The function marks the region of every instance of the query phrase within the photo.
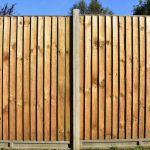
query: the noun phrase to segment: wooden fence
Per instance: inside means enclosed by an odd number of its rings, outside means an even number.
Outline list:
[[[122,139],[145,138],[150,138],[150,17],[146,16],[108,16],[80,15],[79,20],[80,21],[79,26],[79,49],[80,57],[79,55],[80,67],[80,140],[99,139]]]
[[[16,140],[59,141],[70,141],[70,16],[5,16],[0,18],[0,140]]]

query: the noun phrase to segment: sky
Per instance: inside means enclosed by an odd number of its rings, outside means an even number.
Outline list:
[[[11,4],[17,3],[15,7],[15,10],[17,11],[16,15],[18,15],[19,12],[19,15],[68,15],[67,11],[68,12],[74,3],[79,2],[79,0],[6,0],[1,0],[0,5],[2,8],[6,2],[7,4],[8,2],[8,6],[13,5]],[[130,15],[134,14],[130,11],[133,10],[133,5],[138,5],[139,1],[140,0],[99,0],[99,1],[102,5],[104,8],[109,7],[109,9],[113,11],[115,15]],[[85,0],[88,5],[89,3],[92,0]]]

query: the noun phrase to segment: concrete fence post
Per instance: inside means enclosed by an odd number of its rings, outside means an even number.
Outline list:
[[[79,124],[80,126],[79,120],[80,122],[79,111],[80,107],[79,106],[79,9],[73,9],[73,150],[79,150],[80,146],[79,133]]]

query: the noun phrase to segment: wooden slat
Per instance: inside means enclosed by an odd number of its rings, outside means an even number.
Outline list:
[[[126,19],[126,139],[130,139],[131,137],[131,106],[132,94],[131,96],[132,92],[131,88],[132,86],[132,51],[131,34],[132,36],[131,29],[131,17],[127,16]]]
[[[58,141],[63,141],[64,139],[64,112],[65,96],[65,17],[58,17]]]
[[[99,16],[99,139],[104,139],[104,111],[105,109],[104,110],[105,104],[105,84],[106,86],[105,81],[105,16]]]
[[[133,120],[132,125],[132,138],[138,138],[138,87],[139,89],[138,82],[139,74],[138,53],[138,17],[133,17],[133,116],[132,120],[133,118],[132,122]]]
[[[65,122],[66,120],[65,131],[65,138],[66,136],[65,140],[68,141],[70,141],[70,17],[66,17],[66,115],[65,115],[66,117]]]
[[[117,139],[118,137],[118,18],[117,16],[113,16],[113,122],[112,137],[113,139]]]
[[[24,61],[23,65],[24,64],[23,68],[24,70],[23,75],[24,79],[22,80],[24,80],[23,87],[23,94],[24,98],[23,96],[24,101],[23,106],[24,106],[23,110],[24,108],[24,140],[29,140],[29,134],[30,130],[29,121],[29,50],[30,42],[29,44],[30,38],[30,17],[24,17]]]
[[[37,65],[38,63],[37,72],[37,139],[38,141],[43,140],[43,35],[44,37],[43,33],[44,21],[44,17],[38,17],[38,60]]]
[[[120,54],[119,59],[119,65],[120,63],[119,72],[120,79],[119,83],[120,81],[119,97],[119,139],[124,139],[125,137],[125,121],[124,123],[125,117],[124,119],[125,115],[125,80],[124,76],[125,72],[125,59],[124,42],[124,17],[119,16],[119,56]]]
[[[111,139],[111,74],[112,76],[111,69],[111,16],[106,16],[106,127],[105,138],[107,139]]]
[[[149,112],[150,108],[150,91],[149,93],[150,89],[150,83],[149,85],[150,81],[150,41],[149,43],[150,35],[150,17],[146,17],[146,105],[145,103],[146,107],[146,127],[145,134],[145,138],[150,138],[150,110]]]
[[[22,121],[23,117],[22,119],[22,108],[23,104],[22,97],[22,78],[23,80],[22,75],[22,59],[23,55],[22,57],[23,51],[22,52],[23,48],[23,17],[18,17],[18,22],[17,37],[17,109],[16,107],[17,115],[17,140],[23,140],[23,135],[22,128],[23,130],[22,126],[23,126]]]
[[[80,140],[83,140],[84,136],[83,138],[83,122],[84,124],[83,120],[84,108],[83,109],[84,101],[84,23],[85,19],[84,19],[85,17],[84,16],[80,16],[79,29],[79,62],[80,66],[79,64],[80,73],[79,71],[80,75],[80,82],[79,80],[80,84]]]
[[[91,117],[91,16],[85,16],[85,130],[84,128],[85,132],[85,140],[91,139],[90,138],[90,131],[91,133],[90,127],[91,127],[90,125],[91,121],[90,123]]]
[[[36,140],[36,58],[37,54],[36,50],[37,44],[36,42],[37,38],[37,17],[31,17],[31,48],[30,53],[31,57],[30,64],[30,88],[31,106],[30,110],[31,114],[30,113],[31,117],[31,140]]]
[[[139,130],[138,128],[139,132],[139,138],[144,138],[144,120],[145,114],[144,116],[145,106],[145,17],[139,17],[139,22],[140,38],[140,96],[139,103],[140,101],[139,106]]]
[[[16,29],[17,17],[11,17],[11,30],[10,47],[10,91],[9,108],[9,129],[10,127],[9,132],[10,140],[15,140],[15,119],[16,121],[15,110],[16,96],[15,91],[16,93],[16,88],[15,84],[16,80],[15,77],[16,79]]]
[[[50,139],[50,61],[51,45],[51,17],[45,17],[45,51],[44,58],[45,56],[44,60],[45,62],[44,77],[44,139],[45,141],[49,141]]]
[[[3,53],[3,140],[8,140],[8,96],[9,98],[8,91],[8,86],[9,82],[8,84],[9,78],[8,79],[9,67],[9,44],[10,40],[9,42],[10,28],[10,17],[4,17],[4,38]]]
[[[97,87],[98,71],[98,17],[96,16],[92,16],[92,139],[97,139],[97,114],[98,116],[97,111]]]
[[[2,49],[3,35],[3,17],[0,17],[0,140],[2,140],[2,81],[3,83],[2,78],[2,58],[3,60],[2,55]]]
[[[57,17],[52,17],[52,55],[51,60],[52,58],[52,63],[51,68],[52,66],[51,73],[51,141],[56,141],[57,139],[57,132],[56,134],[57,130],[56,121],[57,121],[56,119],[57,99]]]

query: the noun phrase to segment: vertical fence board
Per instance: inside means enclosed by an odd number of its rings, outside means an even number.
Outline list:
[[[150,108],[150,84],[149,86],[150,80],[150,41],[149,43],[150,35],[150,17],[146,17],[146,125],[145,138],[150,138],[150,110],[149,112]]]
[[[9,67],[9,44],[10,40],[9,42],[10,28],[10,17],[4,17],[4,39],[3,54],[3,140],[8,140],[8,96],[9,98],[8,93],[8,88],[9,82],[8,84],[9,78],[8,79]]]
[[[79,78],[80,82],[80,140],[83,140],[84,136],[83,138],[84,123],[83,120],[84,110],[84,106],[83,108],[84,104],[84,23],[85,19],[84,19],[85,17],[84,16],[80,16],[79,25],[79,60],[80,66],[79,64],[80,73],[79,71],[80,75],[80,80]]]
[[[3,42],[2,44],[3,40],[3,19],[5,18],[1,17],[0,18],[0,140],[2,140],[2,87],[3,89],[2,84],[3,80],[2,79],[2,58],[3,60],[2,53],[2,46]]]
[[[37,17],[31,17],[31,49],[30,51],[31,55],[30,70],[31,68],[30,73],[30,89],[31,105],[31,109],[30,107],[31,115],[30,113],[31,117],[31,140],[36,140],[36,58],[37,54],[36,52],[37,42],[36,44],[37,40]]]
[[[84,128],[85,132],[85,140],[86,140],[90,139],[90,135],[91,129],[90,131],[91,115],[91,16],[85,16],[85,130]]]
[[[57,120],[56,116],[57,102],[57,17],[52,17],[52,55],[51,59],[52,57],[52,61],[51,78],[51,141],[56,141],[57,139],[57,134],[56,136],[57,128],[57,123],[56,125]]]
[[[120,15],[119,20],[119,49],[120,53],[119,60],[120,66],[119,70],[120,82],[119,80],[120,84],[119,99],[119,139],[124,139],[125,137],[125,121],[124,123],[125,117],[124,119],[125,115],[125,82],[124,78],[125,70],[125,58],[124,43],[124,17],[121,17]]]
[[[98,70],[98,43],[97,45],[98,41],[98,17],[96,16],[92,16],[92,139],[97,139],[97,107],[98,109],[97,104],[97,86]]]
[[[29,123],[29,50],[30,42],[29,44],[30,38],[30,17],[24,17],[24,64],[23,62],[24,66],[23,68],[24,70],[23,74],[24,78],[23,88],[24,92],[23,94],[24,98],[23,96],[24,102],[23,104],[24,108],[23,106],[24,112],[24,140],[29,140],[29,134],[30,130]]]
[[[23,93],[22,88],[22,62],[23,58],[22,54],[23,46],[23,17],[18,17],[18,22],[17,37],[17,111],[16,109],[17,113],[17,117],[16,115],[17,119],[17,140],[23,140],[23,135],[22,128],[23,130],[22,125],[23,127],[22,120],[23,120],[22,115],[22,108],[23,104],[22,97],[22,91]]]
[[[16,118],[15,111],[16,95],[16,90],[15,86],[16,78],[15,79],[16,75],[16,29],[17,17],[11,17],[11,30],[10,47],[10,90],[9,107],[9,135],[10,136],[9,139],[11,140],[15,140],[15,122]]]
[[[112,97],[111,93],[112,95],[111,90],[111,74],[112,76],[111,67],[111,16],[106,16],[106,127],[105,138],[107,139],[111,139],[111,99]]]
[[[51,17],[45,17],[45,52],[44,56],[45,58],[44,62],[45,61],[44,78],[44,139],[45,141],[49,141],[50,139],[50,63],[51,47]]]
[[[132,92],[131,88],[132,86],[132,70],[131,72],[132,66],[132,47],[131,43],[132,45],[131,36],[131,17],[128,17],[127,15],[126,20],[126,138],[129,139],[131,138],[131,106],[132,94],[131,96]]]
[[[105,108],[104,110],[105,104],[105,88],[106,84],[104,83],[106,82],[105,75],[105,16],[99,16],[99,139],[104,139],[104,114]]]
[[[133,120],[132,127],[132,138],[138,138],[138,87],[139,89],[138,82],[139,73],[138,54],[138,17],[133,17],[133,116],[132,120],[133,118],[132,122]]]
[[[66,123],[65,130],[65,135],[66,139],[64,140],[69,141],[70,141],[70,87],[71,89],[70,84],[70,17],[66,17],[66,111],[65,120],[66,118],[65,122],[66,120],[65,125]]]
[[[43,50],[44,52],[43,45],[43,35],[44,37],[43,33],[44,23],[43,25],[44,21],[44,17],[38,17],[38,61],[37,66],[38,64],[37,71],[37,139],[38,141],[43,140]]]
[[[139,90],[140,94],[140,96],[139,103],[140,101],[139,108],[139,130],[138,128],[139,134],[139,138],[144,138],[144,120],[145,114],[144,116],[145,106],[145,24],[144,20],[145,22],[145,17],[139,17],[139,22],[140,38],[140,92]]]
[[[58,17],[58,141],[60,141],[64,140],[64,111],[65,107],[64,109],[65,99],[65,17]]]
[[[118,18],[117,16],[113,16],[113,122],[112,137],[113,139],[117,139],[118,137]]]

